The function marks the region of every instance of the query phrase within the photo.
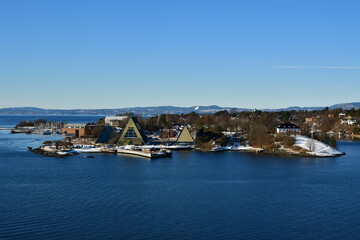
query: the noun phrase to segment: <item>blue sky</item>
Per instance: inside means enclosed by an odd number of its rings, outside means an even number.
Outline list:
[[[0,4],[0,107],[31,106],[49,108],[107,108],[170,105],[180,106],[209,105],[213,104],[230,107],[271,108],[294,106],[328,106],[336,103],[360,101],[360,30],[360,1],[354,0],[161,0],[96,1],[86,0],[36,1],[2,0]]]

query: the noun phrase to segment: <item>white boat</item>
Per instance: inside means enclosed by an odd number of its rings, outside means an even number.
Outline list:
[[[127,148],[123,147],[125,148],[118,148],[117,153],[123,154],[127,154],[131,155],[140,156],[152,159],[153,158],[157,158],[170,157],[172,156],[172,152],[168,150],[163,149],[161,150],[157,150],[143,149],[135,148],[131,149]]]

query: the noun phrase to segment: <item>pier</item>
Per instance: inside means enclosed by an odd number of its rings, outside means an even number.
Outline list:
[[[15,128],[12,128],[0,127],[0,130],[13,130]]]

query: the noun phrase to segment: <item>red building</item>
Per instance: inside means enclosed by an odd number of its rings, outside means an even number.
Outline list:
[[[88,123],[86,124],[66,124],[62,129],[62,133],[63,133],[69,136],[76,137],[97,137],[98,130],[100,126],[95,123]]]

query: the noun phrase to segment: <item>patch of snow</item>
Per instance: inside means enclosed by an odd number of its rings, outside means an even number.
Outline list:
[[[74,148],[69,152],[84,153],[100,153],[102,148],[100,147],[94,147],[92,148]]]
[[[324,157],[330,156],[334,156],[343,155],[343,153],[335,149],[324,143],[314,139],[309,138],[305,136],[300,135],[296,135],[298,136],[295,136],[296,141],[294,145],[300,147],[309,151],[308,154]]]
[[[62,155],[68,154],[68,152],[58,151],[57,154]]]
[[[255,148],[248,145],[247,146],[239,145],[233,145],[232,147],[231,145],[231,150],[244,151],[260,151],[263,149],[259,148]]]
[[[239,151],[260,151],[264,150],[260,148],[256,148],[249,145],[247,141],[246,141],[245,145],[241,145],[240,142],[234,142],[234,143],[231,147],[230,145],[230,150]]]
[[[198,106],[193,109],[196,110],[197,110],[201,107]]]
[[[54,146],[45,146],[42,148],[44,151],[51,152],[55,152],[56,150]]]

